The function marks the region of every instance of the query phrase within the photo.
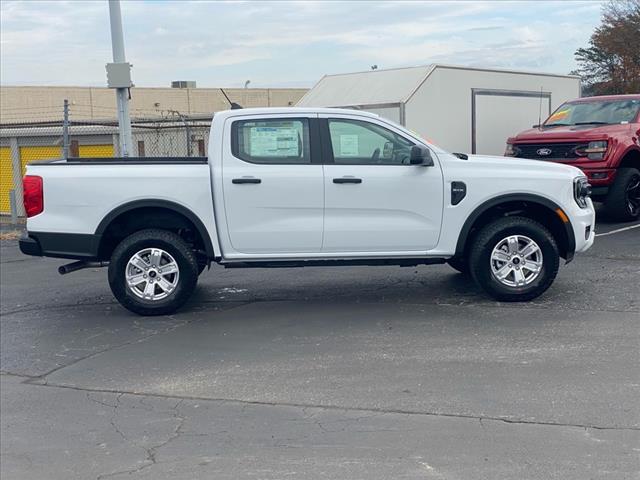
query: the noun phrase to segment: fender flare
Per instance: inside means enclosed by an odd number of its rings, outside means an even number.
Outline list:
[[[625,158],[629,155],[640,155],[640,147],[632,144],[625,148],[623,152],[618,155],[618,158],[615,167],[616,169],[622,167],[622,163]]]
[[[558,208],[564,212],[562,208],[554,202],[544,197],[533,194],[521,193],[523,194],[507,194],[492,198],[479,205],[469,216],[463,225],[457,240],[455,255],[462,256],[471,230],[475,222],[479,217],[490,209],[501,204],[516,201],[521,201],[540,204],[555,213]],[[563,223],[567,239],[567,244],[566,261],[568,262],[574,257],[576,243],[573,229],[570,220]]]
[[[95,231],[95,235],[101,238],[108,227],[117,217],[129,211],[140,208],[150,207],[166,209],[179,214],[183,216],[193,223],[203,241],[207,256],[211,259],[215,259],[215,253],[210,235],[201,220],[189,209],[177,203],[165,200],[159,200],[150,199],[146,200],[137,200],[119,206],[107,214],[102,220]]]

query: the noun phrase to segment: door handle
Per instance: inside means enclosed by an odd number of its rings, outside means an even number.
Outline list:
[[[243,177],[241,178],[236,178],[232,179],[232,183],[235,184],[259,184],[261,183],[261,179],[252,177]]]
[[[333,179],[333,183],[338,184],[360,184],[362,183],[362,179],[353,177],[342,177],[340,178],[335,178]]]

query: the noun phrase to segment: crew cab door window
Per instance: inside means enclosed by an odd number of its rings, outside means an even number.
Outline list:
[[[334,164],[353,165],[409,165],[410,151],[414,143],[379,125],[368,122],[348,119],[329,119],[328,123],[334,160]]]
[[[311,163],[308,119],[266,119],[264,120],[246,120],[234,122],[232,132],[233,154],[246,162],[264,164],[302,164]]]

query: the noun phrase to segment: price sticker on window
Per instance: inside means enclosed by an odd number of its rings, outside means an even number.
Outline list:
[[[342,157],[351,156],[358,156],[359,152],[359,148],[358,135],[348,134],[350,135],[340,135],[340,155],[338,155]]]
[[[298,156],[300,149],[300,140],[296,128],[286,127],[252,127],[250,130],[250,155],[258,157],[281,157]]]

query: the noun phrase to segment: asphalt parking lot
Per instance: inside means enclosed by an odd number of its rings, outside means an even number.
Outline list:
[[[528,304],[502,304],[489,300],[464,276],[445,266],[225,270],[217,266],[202,276],[195,297],[180,314],[156,318],[139,318],[121,308],[110,295],[104,269],[86,270],[62,277],[55,270],[63,261],[22,257],[14,240],[1,242],[1,479],[242,479],[605,479],[640,479],[640,229],[605,221],[598,224],[596,246],[563,268],[549,293]]]

